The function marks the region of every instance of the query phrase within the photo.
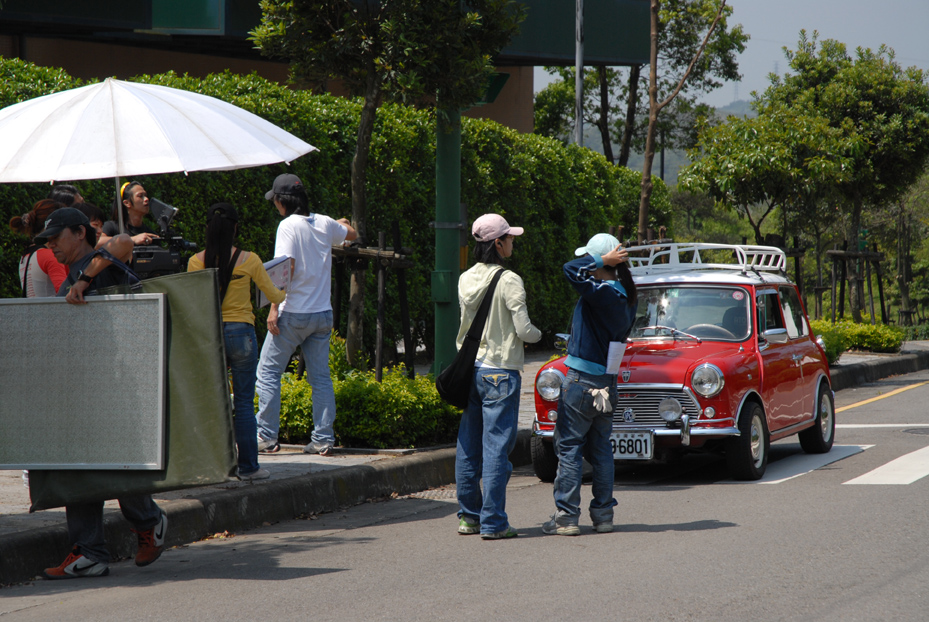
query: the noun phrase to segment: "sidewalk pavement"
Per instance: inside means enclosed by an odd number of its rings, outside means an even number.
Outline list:
[[[302,454],[302,446],[283,446],[280,453],[260,456],[261,465],[273,473],[270,480],[251,482],[230,481],[222,484],[158,494],[155,498],[168,515],[167,546],[178,546],[224,532],[232,533],[300,516],[333,511],[385,496],[409,494],[454,483],[455,448],[451,446],[413,450],[372,451],[343,448],[330,457]],[[29,514],[29,496],[20,471],[0,471],[0,585],[32,580],[44,568],[59,563],[70,551],[63,507]],[[899,354],[844,354],[831,371],[834,391],[856,386],[886,377],[929,368],[929,342],[907,342]],[[552,353],[527,353],[523,379],[518,425],[518,442],[510,460],[517,466],[530,463],[530,431],[534,415],[533,384],[537,370],[551,358]],[[137,543],[114,500],[106,503],[106,537],[115,559],[132,557]]]

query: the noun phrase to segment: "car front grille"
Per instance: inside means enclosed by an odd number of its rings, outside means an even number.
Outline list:
[[[636,387],[620,384],[618,388],[618,398],[614,409],[613,430],[632,429],[640,429],[644,427],[667,427],[666,422],[660,417],[658,408],[661,401],[668,397],[672,397],[678,400],[682,407],[684,415],[688,415],[693,421],[699,416],[699,406],[691,396],[681,388],[660,388]],[[627,422],[627,410],[632,420]]]

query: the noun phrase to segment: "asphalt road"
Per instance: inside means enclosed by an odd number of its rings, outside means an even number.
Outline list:
[[[837,445],[827,457],[805,456],[794,439],[773,444],[768,476],[758,484],[729,481],[723,460],[697,455],[672,465],[624,465],[617,470],[617,530],[612,534],[594,534],[585,515],[581,537],[543,536],[540,526],[552,511],[551,486],[539,482],[526,467],[515,472],[508,494],[509,518],[522,537],[494,543],[456,534],[454,487],[367,504],[336,513],[270,525],[254,531],[204,541],[167,551],[157,563],[141,570],[128,562],[111,564],[111,577],[19,585],[0,590],[0,616],[5,620],[256,620],[260,619],[391,620],[739,620],[926,620],[929,607],[929,494],[929,372],[920,372],[837,393]]]

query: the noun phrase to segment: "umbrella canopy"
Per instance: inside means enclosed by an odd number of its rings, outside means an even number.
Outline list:
[[[168,87],[120,81],[110,78],[102,82],[25,101],[0,110],[0,182],[46,182],[132,176],[174,172],[231,170],[290,161],[316,148],[254,114],[212,97]]]

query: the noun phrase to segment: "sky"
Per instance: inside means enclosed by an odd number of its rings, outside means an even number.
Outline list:
[[[738,99],[750,100],[752,91],[762,92],[769,84],[767,77],[770,72],[786,73],[788,66],[782,48],[796,49],[800,30],[805,29],[810,37],[814,30],[819,31],[819,40],[834,39],[844,43],[851,54],[858,46],[876,50],[882,43],[895,50],[897,63],[903,67],[916,66],[929,72],[929,0],[730,0],[727,4],[734,9],[728,24],[740,24],[750,37],[745,50],[738,59],[742,80],[738,83],[730,83],[703,97],[703,101],[716,107],[724,106]],[[535,71],[535,91],[541,90],[550,80],[540,66]]]

